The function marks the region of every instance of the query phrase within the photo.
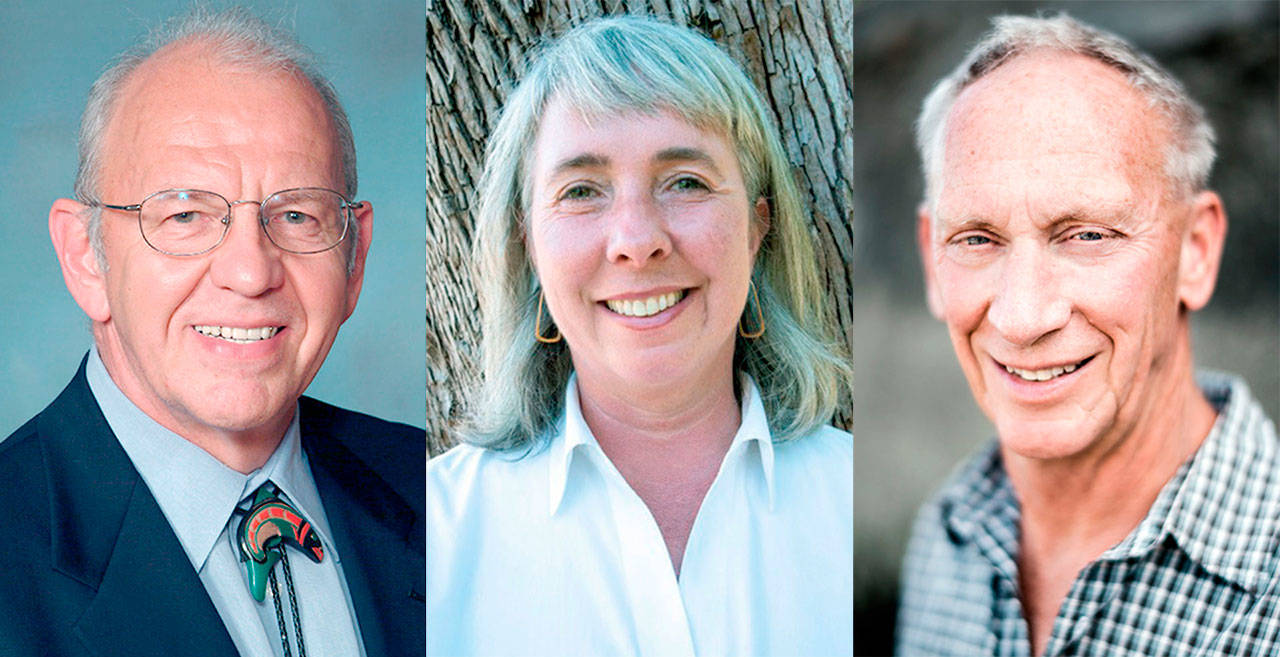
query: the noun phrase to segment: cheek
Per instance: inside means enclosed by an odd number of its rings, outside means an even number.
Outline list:
[[[985,270],[964,267],[943,258],[936,265],[937,288],[942,302],[943,319],[953,332],[968,334],[975,330],[981,323],[990,300],[990,291],[995,282]]]
[[[589,225],[571,225],[567,222],[534,222],[529,234],[531,263],[542,286],[550,304],[560,305],[559,300],[574,295],[594,270],[600,259],[596,231]]]
[[[308,316],[308,325],[313,323],[325,333],[334,333],[344,319],[348,280],[344,262],[317,267],[286,267],[286,273],[290,287],[295,290],[299,303]]]
[[[109,294],[108,299],[114,322],[133,332],[162,332],[171,326],[170,320],[199,284],[205,269],[199,261],[163,260],[165,256],[133,253],[126,257],[108,257],[109,266],[107,276]]]
[[[1109,276],[1097,276],[1090,279],[1091,285],[1079,285],[1076,297],[1083,313],[1093,326],[1108,336],[1116,351],[1117,367],[1127,371],[1142,369],[1162,358],[1162,354],[1172,350],[1178,316],[1175,277],[1172,272],[1162,271],[1158,263],[1139,263],[1123,268],[1112,269]]]
[[[1177,316],[1176,263],[1160,257],[1160,253],[1136,250],[1130,253],[1120,254],[1106,262],[1078,268],[1069,278],[1071,282],[1071,297],[1075,305],[1099,328],[1113,327],[1126,332],[1134,332],[1163,323]]]
[[[751,228],[744,215],[738,215],[736,207],[732,210],[716,209],[707,209],[702,212],[690,212],[667,222],[676,250],[696,267],[709,274],[743,279],[742,285],[745,290],[752,265],[752,246]]]

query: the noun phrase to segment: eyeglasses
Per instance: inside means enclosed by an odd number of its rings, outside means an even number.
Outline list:
[[[259,222],[271,242],[283,251],[299,254],[314,254],[334,248],[345,238],[353,210],[363,207],[363,202],[351,203],[336,191],[312,186],[277,191],[260,202],[249,200],[230,201],[215,192],[189,189],[172,189],[155,192],[136,204],[118,205],[94,202],[91,206],[138,213],[138,223],[144,241],[154,250],[172,256],[192,256],[207,253],[220,245],[230,228],[232,206],[242,204],[259,204]]]

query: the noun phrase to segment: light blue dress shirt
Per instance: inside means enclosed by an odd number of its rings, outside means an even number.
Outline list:
[[[350,657],[365,654],[353,606],[321,501],[301,444],[297,411],[279,446],[260,469],[246,475],[231,469],[192,443],[155,422],[128,399],[110,377],[95,347],[90,352],[85,370],[89,386],[108,423],[166,517],[210,597],[238,651],[244,656],[284,655],[270,588],[261,603],[253,599],[233,540],[239,519],[232,510],[268,479],[275,483],[286,499],[311,521],[323,543],[325,556],[318,565],[294,549],[289,557],[307,651],[310,656]],[[295,653],[297,645],[282,573],[277,573],[285,621]]]
[[[852,437],[829,426],[793,441],[774,444],[756,385],[747,377],[743,387],[742,422],[695,519],[677,579],[663,538],[649,510],[602,451],[582,417],[575,379],[567,385],[564,416],[546,448],[521,458],[463,444],[427,464],[427,651],[429,655],[648,655],[666,657],[697,655],[847,655],[852,653],[853,484]]]

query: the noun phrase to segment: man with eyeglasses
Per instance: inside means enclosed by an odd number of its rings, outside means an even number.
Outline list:
[[[62,395],[0,445],[0,655],[409,655],[423,652],[422,482],[426,440],[422,430],[378,420],[302,397],[359,296],[372,225],[371,205],[355,200],[355,155],[350,129],[335,93],[291,37],[238,10],[185,15],[109,68],[92,88],[82,122],[76,198],[55,200],[48,220],[68,291],[92,321],[94,345]]]

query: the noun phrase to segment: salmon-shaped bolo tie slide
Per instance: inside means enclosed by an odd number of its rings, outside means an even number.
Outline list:
[[[241,519],[238,528],[238,538],[240,557],[245,566],[251,594],[259,602],[263,601],[267,584],[275,565],[282,557],[286,546],[293,545],[315,563],[321,562],[324,556],[323,546],[311,523],[293,506],[279,497],[275,485],[269,482],[258,489],[251,507]]]

